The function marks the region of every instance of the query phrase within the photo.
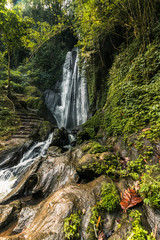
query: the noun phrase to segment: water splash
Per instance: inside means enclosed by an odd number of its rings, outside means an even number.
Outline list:
[[[51,133],[46,141],[42,142],[35,143],[23,156],[20,161],[19,164],[8,169],[8,168],[1,170],[0,171],[0,200],[1,200],[11,191],[14,184],[18,177],[19,177],[26,172],[29,166],[39,157],[43,157],[46,155],[48,147],[50,146],[52,140],[53,134],[54,133]]]

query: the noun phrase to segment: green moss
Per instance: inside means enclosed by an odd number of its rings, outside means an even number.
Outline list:
[[[0,137],[8,136],[8,137],[12,135],[15,132],[19,125],[19,121],[16,117],[14,113],[7,109],[4,109],[0,111]]]
[[[103,107],[105,103],[107,97],[107,93],[108,87],[106,83],[106,73],[102,67],[101,66],[101,65],[93,63],[94,62],[89,62],[88,66],[86,67],[86,71],[88,87],[89,98],[90,108],[91,111],[95,111],[95,109],[98,109]]]
[[[130,214],[130,219],[132,223],[132,230],[129,234],[127,239],[134,240],[155,240],[155,237],[154,239],[153,234],[149,234],[143,227],[141,224],[141,213],[137,210],[132,210],[132,212]]]
[[[104,156],[103,159],[99,159],[99,155],[100,156],[97,152],[96,160],[91,163],[83,165],[82,167],[77,169],[79,172],[83,172],[87,171],[92,172],[96,175],[101,175],[103,174],[109,176],[113,179],[117,178],[120,174],[120,168],[119,161],[117,156],[113,154],[109,154]]]
[[[87,150],[87,152],[92,154],[105,152],[107,149],[106,147],[97,142],[93,141],[94,142],[91,142],[87,144],[85,144],[82,148],[82,149],[85,153]]]
[[[109,82],[109,90],[106,104],[104,110],[104,122],[106,133],[109,135],[127,134],[138,131],[142,128],[148,125],[154,125],[156,121],[158,121],[160,114],[160,98],[159,94],[160,90],[160,70],[159,72],[160,63],[159,58],[160,54],[160,50],[159,43],[155,42],[147,46],[146,51],[140,53],[136,52],[132,54],[134,47],[135,41],[130,46],[117,56],[113,65],[110,71]]]
[[[145,203],[151,206],[152,207],[160,209],[160,168],[159,164],[151,166],[146,166],[146,171],[141,178],[140,191],[141,194],[144,199],[144,203]]]
[[[38,132],[35,133],[30,137],[36,141],[44,141],[48,135],[51,131],[52,125],[51,126],[50,122],[46,121],[42,121],[39,127]]]
[[[102,124],[101,125],[102,121],[103,115],[101,110],[100,110],[98,111],[97,111],[95,115],[90,118],[87,122],[83,124],[81,130],[78,132],[77,137],[77,143],[80,144],[84,141],[87,140],[91,139],[96,140],[97,138],[97,134],[100,129]]]
[[[129,161],[127,165],[128,169],[129,172],[131,173],[135,172],[136,173],[142,173],[144,171],[145,163],[145,159],[142,155],[138,155],[140,156],[135,160],[131,161]]]
[[[106,212],[112,212],[116,209],[120,202],[120,198],[117,190],[116,187],[113,182],[109,183],[103,183],[103,187],[102,185],[100,199],[92,209],[91,208],[92,215],[90,219],[90,226],[88,229],[88,230],[90,233],[90,239],[92,238],[92,234],[95,230],[94,231],[95,227],[97,228],[96,230],[98,231],[98,226],[96,226],[99,216],[101,216],[101,223],[103,220],[105,211]]]
[[[112,183],[104,183],[101,189],[101,200],[97,205],[98,210],[102,210],[105,211],[110,212],[114,211],[120,202],[120,198],[116,188],[114,184]]]
[[[65,238],[68,239],[78,239],[76,240],[80,239],[80,235],[79,230],[81,223],[81,218],[80,214],[76,213],[72,214],[67,218],[64,221],[64,228]]]
[[[43,121],[40,127],[39,133],[40,137],[40,139],[42,139],[46,137],[51,130],[51,126],[50,122],[46,121]]]

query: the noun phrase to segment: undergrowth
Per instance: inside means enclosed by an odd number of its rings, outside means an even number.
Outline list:
[[[154,238],[152,233],[150,234],[145,230],[141,224],[141,213],[137,210],[132,210],[129,216],[130,216],[130,218],[132,225],[132,229],[130,233],[128,234],[128,238],[126,239],[133,240],[155,240],[155,238]]]
[[[103,222],[104,214],[106,212],[112,212],[116,209],[120,202],[120,198],[118,193],[116,187],[113,182],[109,183],[103,183],[101,190],[101,193],[99,201],[97,202],[95,206],[91,208],[92,215],[90,219],[90,225],[88,229],[88,232],[90,232],[90,237],[91,239],[93,235],[94,236],[95,231],[98,232],[99,225]]]
[[[81,222],[81,215],[78,213],[74,213],[69,216],[69,217],[64,220],[64,228],[65,238],[70,240],[75,239],[80,239],[80,232],[79,230]]]

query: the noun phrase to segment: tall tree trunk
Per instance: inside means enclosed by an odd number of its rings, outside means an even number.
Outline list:
[[[8,48],[8,83],[7,94],[9,98],[11,94],[10,80],[10,63],[11,59],[10,55],[10,51]]]

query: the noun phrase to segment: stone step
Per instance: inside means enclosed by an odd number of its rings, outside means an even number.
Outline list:
[[[29,137],[31,135],[13,135],[12,138],[13,138],[16,139],[14,138],[20,139],[18,138],[22,139],[25,139]]]
[[[31,126],[39,126],[41,122],[22,122],[21,125],[23,127],[28,126],[26,125]]]
[[[24,131],[28,130],[32,130],[33,128],[34,127],[30,125],[28,126],[22,126],[17,130],[19,131],[21,131],[26,130]]]
[[[30,120],[42,120],[44,119],[36,117],[22,116],[23,117],[18,116],[22,121],[23,119]]]
[[[17,134],[20,134],[24,135],[25,134],[30,134],[32,132],[29,130],[25,130],[21,131],[17,131],[16,135]]]

